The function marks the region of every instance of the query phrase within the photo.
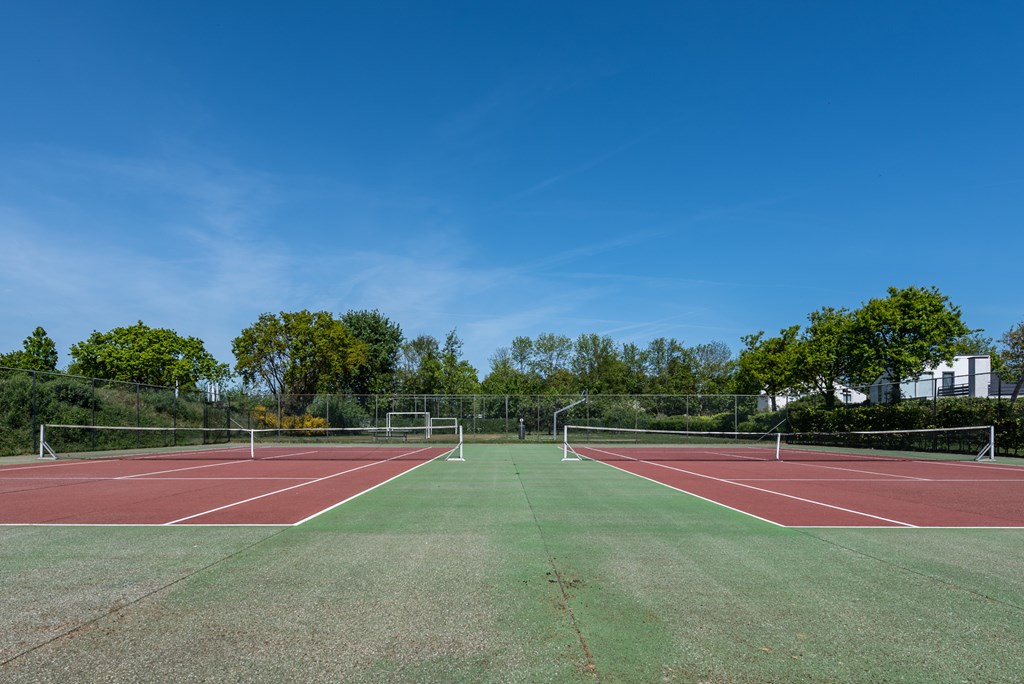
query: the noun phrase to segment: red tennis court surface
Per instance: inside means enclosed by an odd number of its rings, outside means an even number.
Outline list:
[[[893,527],[1024,528],[1024,467],[990,462],[956,462],[907,460],[849,461],[724,461],[720,460],[677,462],[636,460],[604,449],[576,448],[577,453],[588,458],[775,524],[793,527]]]
[[[449,452],[450,448],[409,448],[367,451],[363,461],[353,452],[344,460],[313,460],[198,460],[154,459],[132,460],[71,460],[0,467],[0,524],[115,525],[294,525],[309,519]]]

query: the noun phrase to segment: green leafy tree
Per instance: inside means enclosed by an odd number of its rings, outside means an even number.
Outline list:
[[[529,337],[523,336],[518,336],[512,340],[512,344],[509,350],[509,360],[513,367],[520,372],[525,373],[532,369],[534,353],[533,341]]]
[[[230,375],[229,365],[220,363],[206,350],[202,341],[194,337],[183,337],[170,329],[149,327],[139,320],[136,325],[116,328],[104,333],[95,332],[85,341],[73,345],[70,350],[72,361],[68,372],[91,377],[155,385],[192,388],[203,382],[215,385],[224,382]]]
[[[354,336],[343,323],[328,312],[313,312],[304,310],[297,312],[265,313],[252,325],[246,328],[233,340],[232,347],[236,360],[235,370],[246,384],[266,388],[278,395],[309,395],[342,391],[347,378],[352,376],[353,370],[367,362],[366,344]]]
[[[622,371],[621,385],[617,390],[622,393],[635,394],[643,393],[647,390],[648,379],[646,373],[646,365],[645,352],[637,345],[633,343],[626,343],[622,345],[620,357],[622,365]]]
[[[960,308],[954,305],[935,288],[910,287],[902,289],[890,287],[886,298],[870,300],[853,314],[852,339],[854,346],[851,356],[853,362],[852,375],[867,384],[884,375],[890,386],[889,401],[899,401],[901,383],[918,378],[925,369],[943,362],[951,362],[956,350],[957,341],[973,332],[962,321]]]
[[[461,358],[463,343],[454,328],[447,334],[445,344],[440,354],[441,368],[441,393],[451,396],[471,394],[479,391],[479,382],[477,370],[467,361]]]
[[[733,377],[737,364],[728,345],[720,341],[714,341],[709,343],[699,344],[691,349],[695,382],[695,389],[698,394],[726,394],[732,391]]]
[[[490,370],[481,383],[481,391],[486,394],[500,395],[519,394],[536,394],[541,392],[541,380],[537,374],[528,370],[528,364],[522,364],[517,361],[511,349],[506,347],[501,347],[489,358]],[[528,340],[530,338],[516,338]]]
[[[421,335],[402,344],[400,371],[400,391],[407,394],[441,394],[443,385],[442,366],[440,356],[440,346],[436,338],[430,335]]]
[[[30,336],[23,341],[23,349],[14,351],[4,355],[0,355],[0,366],[36,371],[50,372],[55,371],[58,360],[58,354],[55,343],[48,336],[44,328],[38,326]]]
[[[1007,330],[999,340],[1003,347],[1000,355],[1003,366],[1012,376],[1018,378],[1024,375],[1024,321]]]
[[[592,393],[614,393],[621,388],[625,371],[625,366],[614,341],[610,336],[591,333],[579,335],[575,343],[570,368],[575,376],[578,390],[588,390]]]
[[[532,346],[531,369],[544,379],[550,378],[559,371],[568,369],[573,353],[573,341],[568,337],[551,333],[543,333],[538,335]]]
[[[798,366],[796,362],[797,355],[799,326],[792,326],[781,330],[778,337],[765,338],[763,331],[741,338],[747,348],[741,352],[738,362],[740,376],[747,384],[747,388],[755,392],[765,392],[770,398],[772,411],[777,410],[777,395],[793,389],[797,381],[796,371]]]
[[[526,375],[516,368],[508,347],[501,347],[496,350],[489,359],[490,370],[481,382],[481,391],[486,394],[495,395],[504,395],[525,393],[524,388],[525,384],[524,379]]]
[[[674,338],[657,338],[648,343],[644,355],[650,391],[659,394],[679,394],[696,393],[696,378],[694,370],[696,362],[692,351]]]
[[[403,336],[400,326],[376,310],[350,311],[342,316],[341,321],[354,338],[365,344],[366,361],[352,368],[348,380],[349,390],[356,394],[383,394],[394,390],[397,382],[396,375],[400,358]]]
[[[792,360],[795,367],[797,383],[823,396],[826,407],[831,408],[835,405],[836,392],[840,383],[849,383],[851,378],[852,352],[851,344],[853,320],[851,312],[844,308],[824,307],[808,315],[809,324],[801,336],[797,357]]]

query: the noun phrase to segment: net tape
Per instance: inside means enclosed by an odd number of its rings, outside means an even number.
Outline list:
[[[460,425],[435,427],[428,431],[424,427],[257,429],[233,428],[106,426],[48,424],[40,427],[40,459],[69,458],[85,459],[94,458],[249,460],[405,460],[463,460],[463,439]]]
[[[659,461],[687,460],[776,461],[884,460],[994,460],[994,429],[990,426],[881,431],[861,431],[822,433],[782,433],[706,432],[610,428],[591,426],[566,426],[564,430],[563,460],[636,460]]]

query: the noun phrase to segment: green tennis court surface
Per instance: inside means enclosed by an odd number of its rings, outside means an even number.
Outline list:
[[[794,530],[774,526],[596,463],[563,463],[555,446],[466,446],[466,463],[433,462],[298,528],[0,527],[0,558],[4,587],[0,626],[0,680],[7,682],[129,681],[478,682],[1017,682],[1024,669],[1024,530]]]

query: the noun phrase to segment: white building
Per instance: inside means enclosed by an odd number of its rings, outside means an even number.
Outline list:
[[[838,405],[845,404],[858,404],[864,402],[868,397],[862,392],[837,383],[834,394]],[[794,394],[782,394],[776,395],[776,400],[775,404],[777,411],[785,408],[789,401],[793,401],[809,395],[803,394]],[[758,396],[757,409],[760,412],[772,411],[772,404],[770,395],[763,393]]]
[[[990,384],[996,391],[998,397],[998,382],[992,382],[995,378],[991,371],[991,361],[988,355],[955,356],[951,364],[943,363],[923,372],[917,380],[901,383],[900,388],[903,398],[933,399],[939,397],[953,396],[990,397]],[[875,403],[882,403],[888,400],[891,384],[887,375],[883,375],[869,387],[869,399]]]

